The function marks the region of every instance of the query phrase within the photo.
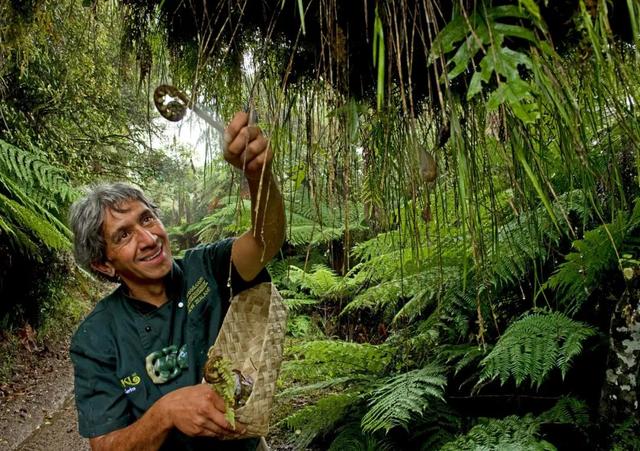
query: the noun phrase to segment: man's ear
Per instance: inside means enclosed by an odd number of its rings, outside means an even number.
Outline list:
[[[110,278],[116,277],[116,273],[115,269],[110,262],[92,262],[91,267],[95,270],[105,275]]]

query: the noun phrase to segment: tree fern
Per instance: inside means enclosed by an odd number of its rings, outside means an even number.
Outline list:
[[[439,303],[442,306],[451,306],[453,302],[458,299],[463,289],[461,282],[462,276],[462,272],[460,266],[443,266],[439,268],[427,269],[421,273],[418,279],[422,281],[418,290],[408,293],[412,295],[405,305],[397,311],[393,319],[394,323],[405,323],[412,322],[425,313],[428,308]],[[437,315],[443,313],[442,310],[436,312]]]
[[[510,325],[489,354],[482,361],[483,370],[480,378],[480,382],[491,379],[499,378],[503,385],[512,376],[519,387],[527,378],[539,387],[552,369],[559,368],[563,377],[569,369],[571,359],[581,352],[583,342],[586,338],[595,334],[594,330],[580,322],[571,319],[559,312],[537,313],[530,314]]]
[[[395,427],[407,428],[409,423],[424,412],[432,399],[437,398],[442,399],[446,380],[443,367],[430,365],[425,367],[394,376],[386,380],[381,387],[370,393],[369,409],[362,419],[362,427],[363,431],[372,433],[381,430],[386,432]]]
[[[465,343],[463,344],[447,344],[439,348],[438,353],[438,357],[445,359],[446,364],[453,364],[454,373],[456,374],[463,369],[472,364],[478,363],[487,354],[483,347],[476,344],[471,344]]]
[[[228,196],[220,199],[220,205],[216,210],[199,221],[188,226],[188,230],[197,234],[198,238],[201,242],[211,242],[221,238],[233,235],[251,228],[251,205],[249,200],[245,199],[241,199],[236,196]]]

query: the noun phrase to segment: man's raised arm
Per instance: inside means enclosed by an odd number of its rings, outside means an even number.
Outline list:
[[[247,179],[251,195],[252,215],[252,229],[242,235],[232,245],[232,260],[240,276],[247,281],[256,277],[270,259],[274,257],[282,245],[285,233],[285,220],[282,196],[271,171],[271,164],[273,153],[268,140],[263,134],[259,127],[248,123],[249,114],[240,111],[234,117],[225,131],[224,138],[224,156],[229,163],[243,171]]]

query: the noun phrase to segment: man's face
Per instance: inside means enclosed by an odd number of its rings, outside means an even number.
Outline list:
[[[118,275],[131,291],[136,291],[136,288],[155,284],[168,274],[172,266],[171,253],[168,236],[161,222],[149,208],[139,201],[131,200],[118,205],[118,211],[111,209],[106,209],[102,232],[106,245],[106,261],[94,264],[95,268],[111,276]]]

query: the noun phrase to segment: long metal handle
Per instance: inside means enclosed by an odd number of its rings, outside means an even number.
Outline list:
[[[192,111],[196,113],[200,117],[222,134],[223,134],[225,129],[224,125],[220,122],[214,119],[208,112],[201,108],[195,103],[191,107]]]

